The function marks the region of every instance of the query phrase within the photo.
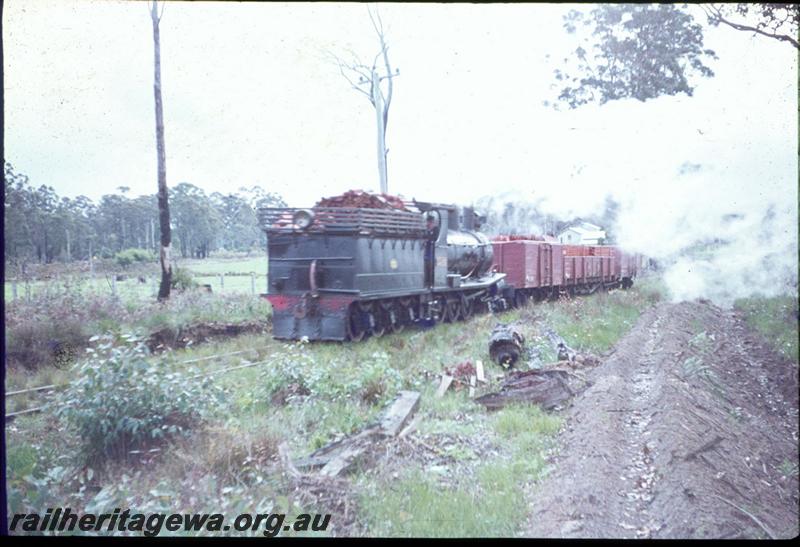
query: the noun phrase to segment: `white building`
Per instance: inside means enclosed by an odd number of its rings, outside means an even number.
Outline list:
[[[559,242],[563,244],[582,245],[595,245],[602,244],[606,237],[606,233],[599,226],[586,222],[582,222],[574,226],[571,226],[562,231],[558,236]]]

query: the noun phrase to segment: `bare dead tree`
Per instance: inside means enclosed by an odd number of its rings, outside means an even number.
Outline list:
[[[170,253],[171,238],[169,205],[166,172],[165,146],[161,84],[160,37],[160,31],[159,27],[163,9],[159,14],[157,0],[153,0],[150,11],[153,25],[154,55],[154,87],[158,176],[158,203],[160,231],[160,263],[162,275],[157,299],[161,301],[168,299],[170,295],[172,272]]]
[[[378,11],[373,12],[368,6],[368,11],[372,25],[378,37],[380,48],[371,65],[364,64],[351,52],[352,61],[347,62],[335,55],[333,56],[341,74],[353,89],[366,96],[375,109],[377,132],[377,148],[380,189],[381,193],[388,193],[388,181],[386,137],[386,132],[393,91],[393,78],[399,75],[398,68],[393,72],[390,64],[384,27]],[[385,94],[381,84],[386,81],[386,90]]]

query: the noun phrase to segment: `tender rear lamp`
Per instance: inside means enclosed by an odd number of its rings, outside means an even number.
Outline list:
[[[312,224],[314,219],[314,215],[312,211],[307,209],[303,209],[295,212],[293,216],[293,222],[296,227],[303,230],[308,228]]]

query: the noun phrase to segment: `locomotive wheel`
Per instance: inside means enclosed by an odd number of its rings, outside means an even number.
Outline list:
[[[450,323],[458,321],[461,315],[460,310],[461,306],[459,300],[453,299],[448,299],[445,301],[444,318],[445,322],[450,322]]]
[[[392,309],[389,313],[389,318],[388,327],[391,333],[399,333],[403,331],[405,327],[405,323],[403,321],[403,317],[404,309],[398,306]]]
[[[467,299],[463,294],[460,303],[460,313],[462,320],[468,320],[472,316],[474,309],[474,302]]]
[[[349,340],[355,342],[361,341],[364,337],[366,329],[362,328],[361,321],[361,315],[357,306],[354,305],[350,307],[346,322],[346,327],[347,335]]]
[[[441,298],[429,304],[429,310],[430,318],[433,322],[433,324],[439,324],[445,320],[446,310],[446,304],[444,299]]]
[[[371,333],[374,337],[378,338],[384,335],[387,329],[388,321],[388,314],[384,308],[382,303],[378,302],[373,302],[370,307],[371,322],[372,323]]]
[[[407,312],[399,302],[393,301],[389,301],[382,304],[384,311],[384,317],[386,321],[386,328],[391,333],[401,333],[405,326],[404,320],[407,316]]]
[[[401,298],[398,302],[397,311],[400,315],[400,321],[402,325],[413,323],[417,319],[414,313],[413,305],[414,304],[411,299],[407,298]]]

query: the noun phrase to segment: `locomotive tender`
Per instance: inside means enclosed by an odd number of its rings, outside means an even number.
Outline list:
[[[498,287],[506,274],[490,271],[493,261],[493,247],[485,235],[477,231],[482,220],[471,208],[460,209],[452,205],[413,202],[414,211],[337,207],[317,207],[313,209],[263,208],[258,211],[262,229],[267,232],[269,265],[267,298],[273,306],[273,334],[276,338],[322,340],[360,340],[366,335],[380,336],[386,332],[396,332],[421,319],[452,321],[468,318],[479,309],[499,302]],[[425,244],[432,246],[432,275],[425,276]],[[426,229],[427,217],[432,217],[436,230]]]
[[[469,318],[474,312],[503,309],[524,303],[527,298],[557,297],[560,292],[579,294],[593,291],[600,287],[631,286],[637,271],[638,257],[609,246],[570,246],[533,240],[491,241],[478,230],[485,219],[468,207],[414,201],[405,205],[407,210],[340,207],[290,208],[259,208],[260,224],[267,234],[269,265],[267,298],[273,306],[273,336],[280,339],[341,340],[360,341],[365,335],[380,336],[387,332],[397,332],[420,320],[452,322]],[[432,261],[425,263],[426,248]]]

